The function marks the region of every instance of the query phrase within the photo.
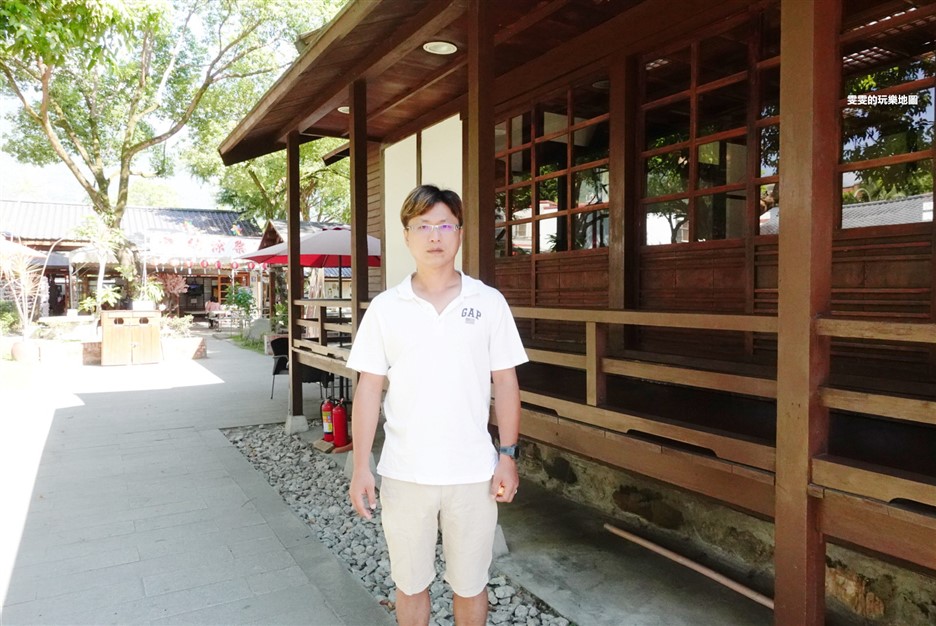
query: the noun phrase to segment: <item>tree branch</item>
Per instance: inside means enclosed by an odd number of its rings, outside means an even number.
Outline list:
[[[275,208],[275,204],[269,195],[265,187],[253,168],[249,166],[246,168],[248,174],[260,193],[267,205],[268,210],[272,212]]]

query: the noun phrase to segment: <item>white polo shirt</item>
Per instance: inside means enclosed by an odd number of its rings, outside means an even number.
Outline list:
[[[491,392],[491,371],[511,368],[528,360],[507,303],[499,291],[463,274],[460,294],[439,315],[432,304],[414,294],[409,276],[397,286],[378,295],[368,307],[354,340],[347,366],[355,371],[387,376],[389,385],[384,403],[385,441],[377,470],[380,475],[399,480],[434,485],[465,484],[489,480],[499,459],[487,429]]]

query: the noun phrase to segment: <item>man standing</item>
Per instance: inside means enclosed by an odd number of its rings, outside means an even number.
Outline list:
[[[405,241],[416,263],[416,272],[399,284],[376,297],[368,308],[351,349],[347,366],[361,373],[354,398],[354,470],[350,488],[351,501],[359,514],[369,519],[376,506],[375,481],[369,465],[385,378],[389,383],[385,403],[385,440],[380,461],[382,518],[391,561],[391,575],[397,587],[396,617],[402,626],[427,625],[430,614],[429,586],[435,577],[435,546],[440,525],[446,565],[445,578],[454,591],[454,615],[457,626],[485,625],[487,613],[487,582],[497,518],[497,502],[512,502],[519,482],[516,465],[520,404],[515,366],[528,361],[507,304],[500,292],[455,270],[453,262],[462,242],[462,202],[456,193],[425,184],[411,191],[400,210]],[[496,450],[487,431],[492,384],[501,448]]]

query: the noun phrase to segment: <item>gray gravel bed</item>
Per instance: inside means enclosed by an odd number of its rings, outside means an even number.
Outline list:
[[[395,590],[390,574],[388,551],[380,523],[380,511],[375,512],[373,521],[364,520],[355,513],[347,496],[349,480],[330,455],[322,453],[298,436],[285,434],[281,425],[232,428],[224,431],[227,437],[267,479],[278,491],[286,502],[314,531],[318,540],[334,553],[384,607],[393,612],[395,604]],[[494,564],[488,588],[489,609],[488,622],[495,625],[550,626],[568,626],[570,621],[554,613],[550,607],[499,572]],[[440,544],[436,549],[436,569],[438,576],[430,587],[431,616],[430,624],[438,626],[452,626],[452,590],[441,579],[444,563]]]

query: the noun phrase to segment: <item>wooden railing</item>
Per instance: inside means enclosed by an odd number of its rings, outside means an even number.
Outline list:
[[[773,514],[773,474],[776,463],[774,447],[719,431],[610,409],[605,404],[608,375],[614,375],[769,399],[777,398],[777,379],[608,357],[606,351],[608,334],[614,325],[770,333],[777,333],[776,317],[514,307],[513,314],[518,319],[578,322],[585,325],[585,354],[531,348],[526,351],[533,362],[560,366],[586,372],[586,397],[584,403],[521,389],[522,402],[556,412],[557,418],[537,411],[524,411],[522,434],[767,515]],[[823,505],[823,530],[829,535],[936,569],[936,547],[924,547],[936,544],[936,478],[824,454],[812,458],[812,481],[808,491]],[[893,395],[855,391],[824,386],[819,397],[826,408],[931,425],[936,423],[936,402]],[[892,323],[831,319],[816,321],[816,333],[832,337],[936,344],[936,324]],[[701,448],[699,453],[665,445],[667,440]],[[901,528],[901,536],[880,532],[884,523]],[[655,442],[648,442],[642,435],[651,435]]]

